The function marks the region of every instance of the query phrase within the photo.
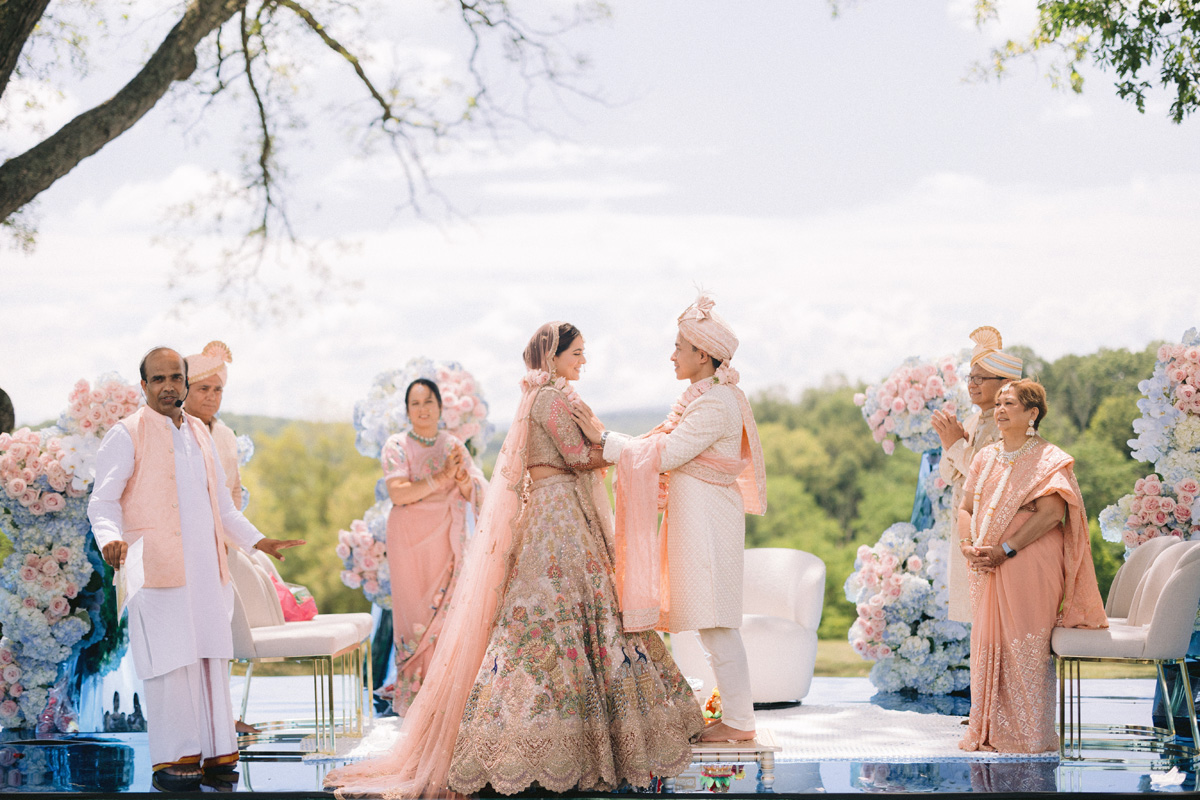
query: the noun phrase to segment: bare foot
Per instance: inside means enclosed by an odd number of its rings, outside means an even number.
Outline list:
[[[741,742],[756,739],[756,730],[744,731],[732,728],[721,721],[706,727],[699,737],[699,741],[703,743],[724,742]]]
[[[235,730],[238,735],[260,734],[261,730],[253,726],[248,724],[241,720],[237,720],[235,723]]]
[[[174,765],[164,768],[164,772],[170,775],[183,778],[200,778],[203,773],[200,764],[187,764],[185,765]]]

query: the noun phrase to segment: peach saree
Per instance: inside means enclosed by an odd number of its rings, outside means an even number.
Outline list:
[[[969,576],[972,612],[971,653],[971,706],[968,730],[959,746],[966,751],[987,750],[1011,753],[1037,753],[1058,749],[1054,720],[1055,698],[1054,669],[1049,646],[1053,627],[1106,627],[1107,623],[1093,567],[1086,514],[1073,469],[1074,459],[1057,447],[1041,440],[1028,452],[1018,457],[1009,470],[1001,458],[1002,442],[987,447],[974,457],[963,495],[978,497],[973,514],[993,514],[987,527],[980,526],[978,546],[994,546],[1014,535],[1036,510],[1037,499],[1058,493],[1068,505],[1064,521],[991,572],[972,571]]]

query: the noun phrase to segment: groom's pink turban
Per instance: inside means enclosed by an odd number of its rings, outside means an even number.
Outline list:
[[[188,375],[189,382],[195,383],[204,378],[215,375],[219,376],[223,386],[227,381],[227,369],[226,364],[232,361],[231,350],[221,341],[212,341],[206,345],[201,353],[187,357]]]
[[[732,358],[739,344],[738,340],[729,324],[712,310],[716,302],[707,294],[702,292],[694,303],[685,310],[678,318],[679,329],[684,339],[695,347],[724,362]]]

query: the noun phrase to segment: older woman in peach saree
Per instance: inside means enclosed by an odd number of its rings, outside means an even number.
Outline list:
[[[968,730],[959,746],[966,751],[987,750],[1009,753],[1039,753],[1058,749],[1058,740],[1054,723],[1055,687],[1050,645],[1052,629],[1057,626],[1099,628],[1107,625],[1092,562],[1088,526],[1071,456],[1038,436],[1037,429],[1046,413],[1045,391],[1036,381],[1022,380],[1007,384],[998,395],[994,415],[1002,440],[982,450],[972,462],[958,519],[959,544],[968,562],[972,613],[971,654],[971,706]]]

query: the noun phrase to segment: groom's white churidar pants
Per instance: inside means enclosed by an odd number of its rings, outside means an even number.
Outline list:
[[[698,630],[701,643],[721,694],[722,720],[726,725],[740,731],[756,730],[747,658],[739,630],[735,628],[719,627]]]
[[[239,754],[229,686],[229,663],[227,659],[202,659],[156,677],[144,679],[148,734],[151,762],[157,768],[184,763],[201,763],[209,767],[235,762]]]

